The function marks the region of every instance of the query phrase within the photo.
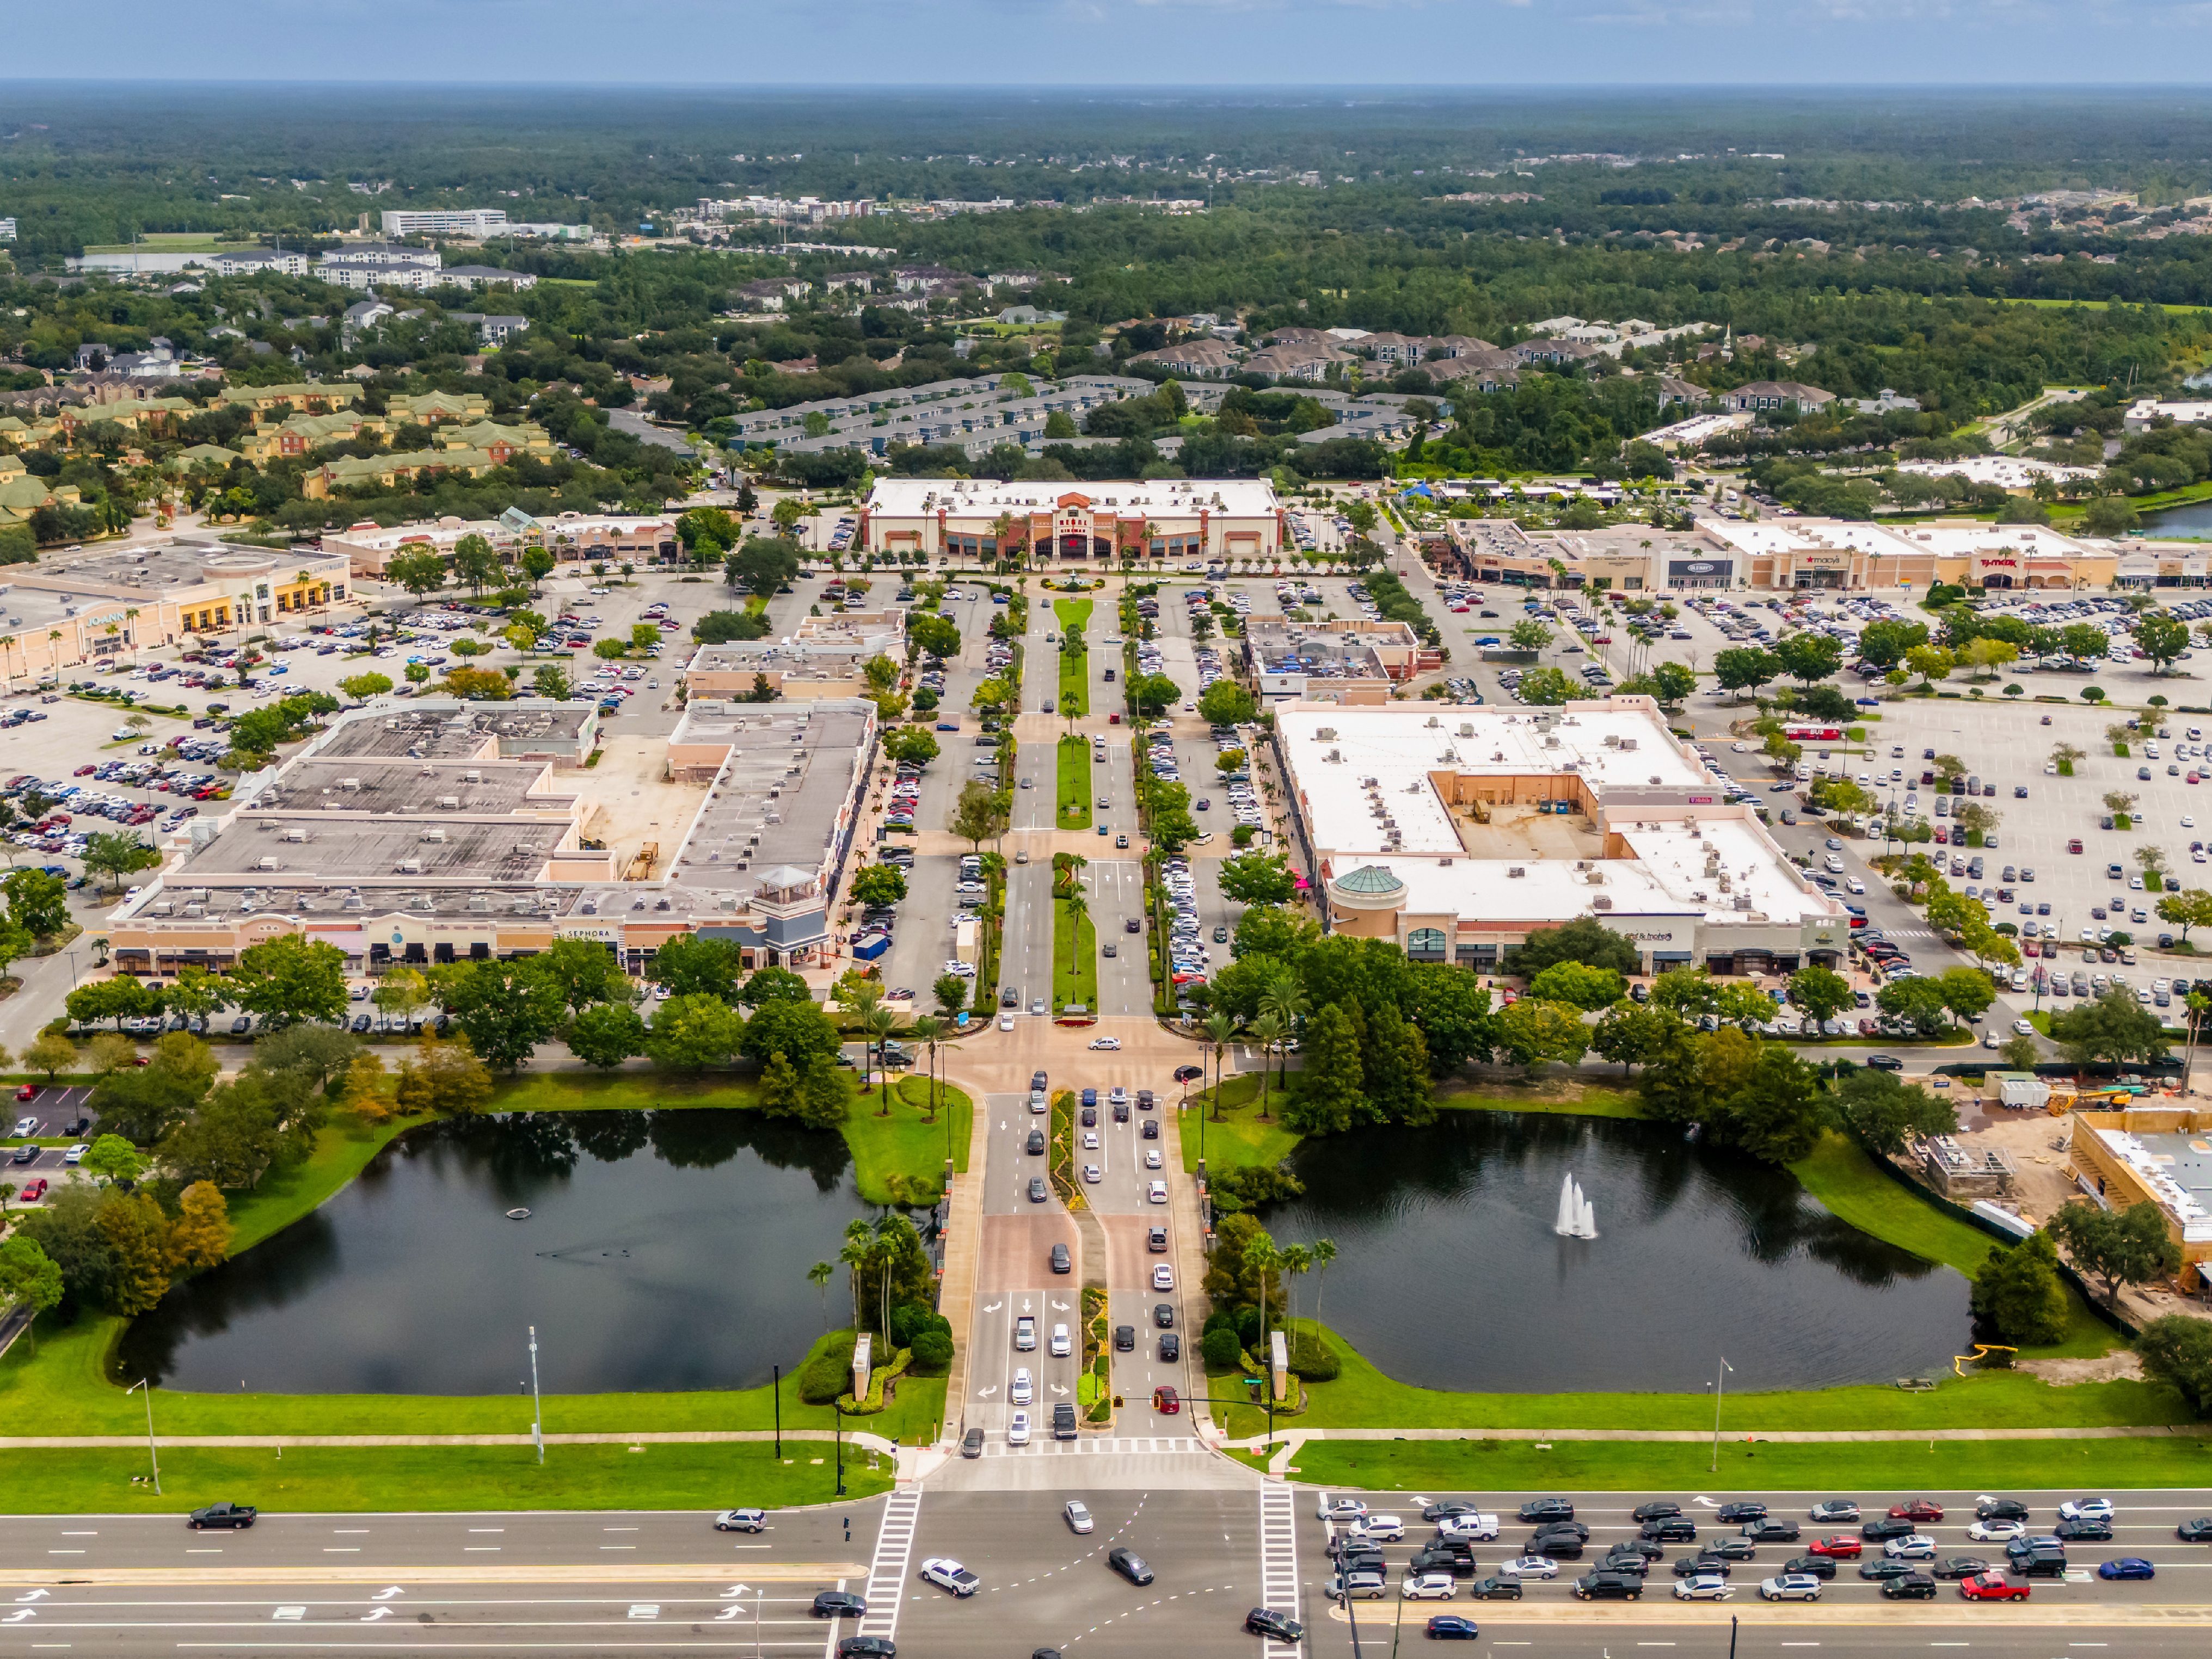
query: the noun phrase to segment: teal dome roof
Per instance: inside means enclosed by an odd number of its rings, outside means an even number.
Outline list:
[[[1355,869],[1336,881],[1334,884],[1340,892],[1381,896],[1404,891],[1405,883],[1386,867],[1370,865]]]

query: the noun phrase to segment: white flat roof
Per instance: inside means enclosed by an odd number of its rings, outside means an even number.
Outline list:
[[[1110,508],[1127,517],[1149,514],[1195,518],[1202,507],[1218,517],[1273,517],[1279,507],[1272,483],[1257,479],[1121,481],[1063,483],[973,479],[882,478],[872,485],[867,505],[872,515],[899,518],[933,515],[940,507],[952,515],[995,517],[1000,511],[1018,514],[1050,510],[1060,500],[1073,495],[1085,498],[1094,509]]]
[[[1707,818],[1693,824],[1678,820],[1646,826],[1617,825],[1649,881],[1678,908],[1700,911],[1717,920],[1747,916],[1731,902],[1738,896],[1751,898],[1751,912],[1780,922],[1831,914],[1832,901],[1811,889],[1790,865],[1777,857],[1776,846],[1752,824],[1741,819]],[[1719,878],[1706,874],[1712,853],[1718,853],[1719,873],[1729,880],[1728,891],[1720,890]],[[1604,866],[1609,872],[1620,861],[1613,860]]]
[[[1291,705],[1274,711],[1295,777],[1306,795],[1316,848],[1342,857],[1389,847],[1363,781],[1372,777],[1402,839],[1396,851],[1458,856],[1463,846],[1428,777],[1433,770],[1492,776],[1571,771],[1597,785],[1710,787],[1709,775],[1685,757],[1678,742],[1650,712],[1631,706],[1610,708],[1571,707],[1543,727],[1531,712],[1461,708]],[[1607,737],[1634,743],[1632,750],[1607,744]],[[1343,757],[1340,763],[1324,758],[1333,749]]]

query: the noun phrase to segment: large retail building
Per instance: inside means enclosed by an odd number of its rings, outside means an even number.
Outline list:
[[[860,514],[853,544],[857,550],[896,556],[902,551],[968,562],[1020,555],[1041,561],[1113,560],[1127,550],[1133,557],[1273,559],[1289,541],[1285,516],[1271,483],[1259,479],[1121,481],[1075,485],[971,479],[890,478],[876,481]]]
[[[1291,702],[1275,707],[1276,739],[1289,785],[1296,839],[1334,932],[1395,939],[1413,960],[1454,963],[1486,973],[1530,933],[1589,915],[1634,944],[1647,970],[1701,965],[1725,974],[1791,970],[1812,962],[1832,966],[1847,949],[1849,914],[1790,863],[1748,806],[1731,804],[1695,751],[1672,735],[1650,699],[1620,697],[1529,710]]]

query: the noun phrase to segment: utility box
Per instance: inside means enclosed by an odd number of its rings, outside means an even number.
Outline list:
[[[954,933],[954,957],[959,962],[973,964],[977,961],[978,947],[978,928],[975,918],[971,915],[962,917],[956,924]]]
[[[852,1358],[852,1395],[858,1405],[867,1398],[872,1374],[871,1353],[872,1346],[872,1334],[863,1333],[857,1337]]]
[[[1278,1403],[1286,1398],[1289,1372],[1287,1344],[1284,1334],[1279,1328],[1271,1332],[1270,1379],[1273,1398]]]
[[[2051,1091],[2049,1084],[2031,1073],[2008,1073],[1996,1074],[1999,1102],[2005,1107],[2016,1109],[2040,1110],[2046,1105]]]

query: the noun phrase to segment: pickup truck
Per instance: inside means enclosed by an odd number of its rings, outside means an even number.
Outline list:
[[[246,1528],[252,1526],[258,1516],[258,1510],[252,1506],[221,1502],[191,1511],[187,1521],[188,1528],[196,1530],[205,1528]]]

